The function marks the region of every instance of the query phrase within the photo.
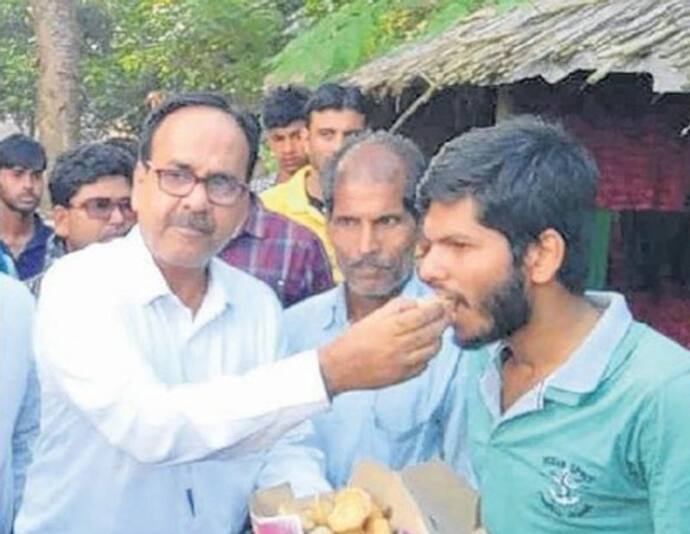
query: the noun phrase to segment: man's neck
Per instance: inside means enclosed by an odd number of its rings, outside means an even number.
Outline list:
[[[518,331],[508,340],[514,365],[530,367],[537,375],[546,376],[562,364],[581,344],[595,326],[602,313],[584,297],[573,295],[560,288],[555,291],[542,296],[541,302],[534,306],[529,323]]]
[[[357,322],[384,305],[393,297],[389,296],[378,298],[371,298],[358,295],[350,291],[346,288],[346,296],[347,316],[350,323]]]
[[[314,167],[310,167],[306,173],[305,180],[305,184],[307,195],[320,201],[324,200],[320,181],[320,176],[318,171]]]
[[[294,174],[294,172],[292,172],[286,169],[279,168],[276,174],[276,183],[278,184],[283,183],[289,180]]]
[[[192,315],[195,315],[199,309],[206,293],[208,282],[208,268],[188,268],[166,265],[157,261],[158,266],[172,291],[182,302],[182,303],[192,311]]]
[[[33,235],[35,228],[33,213],[24,213],[11,210],[4,206],[0,207],[0,237],[10,250],[13,256],[17,257],[24,249],[26,245]]]

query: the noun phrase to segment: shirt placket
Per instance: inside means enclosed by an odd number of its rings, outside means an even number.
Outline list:
[[[492,363],[487,369],[480,381],[480,389],[483,401],[492,418],[492,435],[503,424],[523,415],[542,409],[543,407],[546,384],[543,380],[538,383],[527,392],[520,397],[508,410],[502,412],[501,400],[502,380],[497,361]]]
[[[199,500],[200,494],[196,487],[196,482],[194,463],[190,462],[178,466],[180,477],[180,488],[185,528],[183,532],[197,532],[201,524],[200,504]],[[189,381],[190,373],[189,366],[195,363],[188,360],[193,357],[192,343],[195,331],[195,327],[192,315],[189,309],[180,304],[176,306],[177,324],[179,329],[180,351],[180,374],[183,382]]]

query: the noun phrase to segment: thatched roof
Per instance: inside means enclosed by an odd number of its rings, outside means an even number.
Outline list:
[[[352,74],[348,81],[359,84],[368,92],[398,95],[407,87],[421,79],[433,90],[457,84],[500,85],[539,76],[553,83],[577,70],[594,71],[588,81],[596,82],[610,72],[647,72],[653,74],[656,92],[690,92],[690,0],[532,0],[503,14],[491,8],[478,11],[437,37],[399,49],[362,67]]]

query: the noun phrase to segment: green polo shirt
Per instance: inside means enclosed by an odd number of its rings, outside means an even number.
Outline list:
[[[669,534],[690,533],[690,352],[646,326],[633,321],[622,296],[611,293],[589,293],[588,298],[605,311],[590,335],[562,366],[501,414],[501,348],[500,343],[479,351],[466,351],[463,358],[466,367],[465,402],[461,402],[465,427],[457,430],[462,442],[454,444],[469,453],[470,478],[475,480],[481,495],[482,521],[491,534],[550,533]]]

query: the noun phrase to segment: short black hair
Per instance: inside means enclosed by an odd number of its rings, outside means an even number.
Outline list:
[[[419,204],[422,211],[427,210],[432,201],[451,202],[467,197],[475,201],[479,210],[478,218],[482,224],[503,234],[509,241],[515,263],[520,265],[528,245],[536,241],[544,230],[553,229],[561,235],[566,244],[565,256],[557,278],[568,291],[577,294],[583,291],[587,273],[588,220],[595,204],[597,169],[593,160],[583,147],[560,127],[531,116],[523,116],[500,123],[494,127],[473,130],[447,143],[432,160],[419,190]]]
[[[373,132],[365,131],[348,137],[341,148],[327,161],[321,174],[321,182],[324,202],[327,212],[331,214],[333,207],[335,186],[339,177],[338,168],[344,157],[356,147],[364,145],[376,145],[384,147],[400,159],[404,163],[406,171],[403,204],[406,210],[417,220],[418,212],[415,201],[417,189],[427,167],[427,159],[415,143],[402,135],[382,130]]]
[[[102,141],[102,142],[108,145],[114,146],[128,152],[132,159],[136,162],[138,154],[138,150],[139,142],[135,137],[127,136],[111,136]]]
[[[74,196],[78,193],[82,186],[98,182],[102,178],[108,176],[123,176],[131,185],[135,159],[125,150],[107,143],[91,143],[63,153],[57,159],[50,173],[48,184],[51,201],[54,205],[67,207]]]
[[[42,145],[33,139],[23,134],[16,133],[5,137],[0,143],[0,168],[7,168],[20,167],[37,171],[44,171],[47,164],[47,160],[45,151]]]
[[[359,88],[354,86],[349,86],[332,83],[326,83],[317,88],[306,103],[304,109],[307,122],[309,122],[311,113],[328,110],[351,110],[363,115],[366,121],[368,113],[368,105],[365,97]]]
[[[264,129],[269,129],[285,127],[296,121],[302,120],[306,120],[305,109],[305,105],[310,96],[309,90],[303,87],[293,85],[281,86],[269,92],[263,99],[261,116]]]
[[[249,154],[247,172],[247,181],[251,178],[257,161],[260,142],[261,128],[255,116],[246,110],[235,105],[222,95],[211,92],[190,92],[174,95],[167,98],[158,106],[151,111],[145,119],[141,129],[139,148],[139,160],[144,164],[150,160],[152,139],[156,131],[165,118],[177,110],[193,107],[206,107],[218,109],[230,115],[238,124],[245,135],[249,148]]]

